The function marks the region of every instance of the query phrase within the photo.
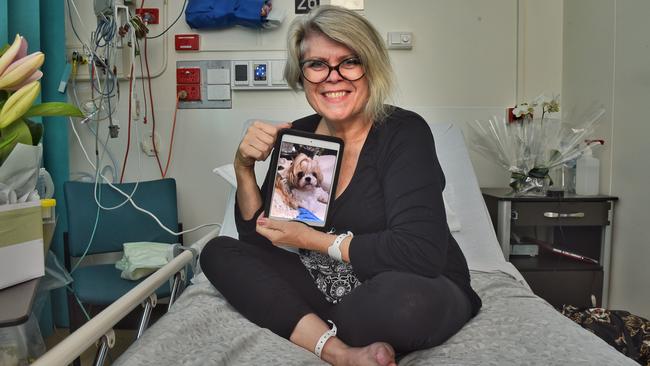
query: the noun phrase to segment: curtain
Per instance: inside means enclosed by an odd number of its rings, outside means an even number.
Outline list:
[[[58,92],[58,87],[66,62],[65,37],[65,17],[64,0],[0,0],[0,43],[5,44],[13,41],[17,33],[23,35],[29,42],[29,53],[40,50],[46,54],[45,62],[41,70],[43,71],[41,99],[48,102],[59,101],[67,101],[67,96]],[[63,246],[62,234],[67,227],[67,223],[63,195],[63,182],[69,178],[68,152],[68,135],[66,117],[48,117],[41,120],[44,125],[43,145],[44,149],[44,166],[52,176],[55,186],[57,223],[51,247],[59,260],[63,264]],[[53,328],[53,318],[62,326],[67,326],[67,302],[64,289],[51,292],[51,307],[48,300],[41,314],[37,314],[43,335],[48,336]]]

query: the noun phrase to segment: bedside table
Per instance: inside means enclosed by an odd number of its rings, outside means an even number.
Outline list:
[[[20,325],[27,321],[30,314],[40,278],[37,278],[0,290],[0,328],[5,327]]]
[[[605,195],[589,196],[567,195],[563,197],[523,196],[513,196],[510,189],[502,188],[481,188],[482,192],[500,244],[506,260],[510,261],[521,273],[536,294],[558,308],[564,304],[582,307],[592,307],[591,297],[595,296],[597,305],[604,307],[608,306],[610,261],[611,255],[611,224],[613,217],[613,205],[619,198]]]

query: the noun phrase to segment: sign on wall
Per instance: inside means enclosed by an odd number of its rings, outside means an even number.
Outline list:
[[[319,6],[320,4],[320,0],[295,0],[295,14],[306,14],[313,9]]]

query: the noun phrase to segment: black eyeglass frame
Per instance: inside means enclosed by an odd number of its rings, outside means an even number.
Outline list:
[[[365,68],[358,57],[351,57],[341,61],[338,65],[332,66],[325,62],[320,60],[314,59],[303,60],[299,63],[300,67],[301,74],[305,80],[313,84],[319,84],[325,82],[329,77],[332,71],[336,71],[344,80],[351,81],[355,81],[359,80],[365,76],[366,72]],[[321,81],[317,82],[312,81],[307,78],[304,71],[304,65],[309,62],[320,62],[324,65],[328,67],[328,72],[326,76]],[[358,60],[359,64],[363,69],[363,73],[358,78],[354,79],[349,79],[342,74],[339,69],[341,65],[350,60]]]

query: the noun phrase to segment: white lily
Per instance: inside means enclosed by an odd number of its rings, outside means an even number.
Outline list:
[[[40,92],[41,87],[39,81],[36,81],[24,86],[9,97],[0,111],[0,129],[7,127],[13,122],[25,114],[30,108]]]
[[[0,76],[0,89],[11,90],[16,90],[29,83],[40,79],[43,74],[39,69],[44,62],[45,56],[42,52],[38,51],[29,55],[13,61]]]
[[[44,55],[41,51],[27,55],[27,41],[17,34],[14,41],[0,57],[0,167],[18,142],[26,144],[38,144],[42,135],[43,126],[30,120],[29,117],[42,116],[65,116],[84,117],[84,115],[76,106],[61,102],[47,102],[33,105],[40,92],[41,86],[38,80],[44,75],[39,69],[44,61]]]
[[[512,111],[513,115],[517,118],[519,118],[527,116],[532,116],[533,114],[533,107],[531,106],[527,103],[521,103],[516,106]]]
[[[2,75],[7,68],[17,59],[25,57],[27,49],[27,42],[21,35],[17,34],[13,43],[5,52],[0,58],[0,75]]]

